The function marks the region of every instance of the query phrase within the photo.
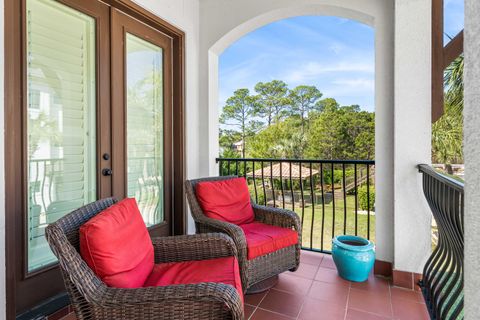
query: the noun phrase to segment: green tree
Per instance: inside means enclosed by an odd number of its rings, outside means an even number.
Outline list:
[[[289,105],[290,101],[288,97],[288,86],[284,81],[274,80],[273,81],[264,83],[260,82],[256,84],[255,89],[257,96],[258,103],[256,111],[256,115],[266,118],[268,126],[278,122],[288,114],[286,109]]]
[[[305,124],[308,120],[308,116],[312,111],[321,111],[321,105],[318,103],[323,94],[314,86],[300,85],[291,90],[289,96],[290,101],[291,105],[291,113],[300,116],[302,132],[303,134],[305,131]]]
[[[228,129],[220,129],[219,132],[219,144],[222,149],[231,149],[232,145],[237,142],[241,140],[241,133],[237,131]]]
[[[296,156],[292,149],[287,145],[294,142],[293,136],[300,131],[298,120],[290,117],[280,122],[271,125],[258,132],[256,135],[249,138],[249,156],[256,158],[292,158]]]
[[[374,156],[374,114],[366,111],[361,111],[358,105],[340,107],[333,103],[329,103],[323,110],[312,122],[307,133],[308,144],[306,152],[307,157],[323,159],[372,159]]]
[[[432,161],[444,164],[448,173],[453,173],[451,165],[456,162],[463,163],[463,105],[464,101],[463,90],[463,81],[464,59],[462,55],[453,62],[446,70],[444,78],[445,90],[445,99],[444,114],[432,126]]]
[[[255,114],[257,107],[257,101],[256,97],[250,95],[249,89],[239,89],[234,92],[234,95],[227,100],[220,117],[220,123],[237,126],[239,128],[240,136],[242,143],[242,157],[245,157],[246,149],[246,138],[254,133],[254,132],[258,127],[258,122],[253,120],[253,115]]]

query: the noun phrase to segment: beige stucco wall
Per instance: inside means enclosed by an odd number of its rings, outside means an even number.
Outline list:
[[[465,290],[465,315],[467,320],[480,319],[480,231],[480,133],[480,60],[478,56],[480,49],[480,0],[466,0],[465,43],[465,72],[464,76],[465,88],[464,127],[465,179],[465,196],[466,200],[465,207]]]
[[[431,163],[431,27],[431,1],[399,0],[395,3],[395,82],[394,95],[395,99],[394,128],[394,229],[395,237],[394,268],[400,270],[421,273],[425,262],[431,250],[431,212],[424,197],[421,181],[421,177],[416,167],[420,163]]]

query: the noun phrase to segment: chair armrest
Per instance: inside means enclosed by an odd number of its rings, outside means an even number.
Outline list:
[[[95,309],[100,308],[103,315],[110,315],[104,318],[153,319],[183,319],[200,317],[200,313],[213,314],[217,311],[221,314],[227,308],[233,319],[237,320],[244,319],[243,304],[239,293],[233,286],[220,283],[201,283],[199,284],[192,284],[152,287],[133,289],[125,289],[106,287],[93,300],[88,302],[96,305]],[[119,318],[119,313],[123,316]]]
[[[155,263],[160,263],[195,260],[204,260],[223,257],[232,256],[237,257],[237,250],[232,239],[226,235],[221,233],[206,233],[204,234],[190,235],[152,238],[155,256]]]
[[[220,232],[225,234],[229,236],[234,242],[237,250],[238,256],[238,260],[240,267],[243,288],[245,291],[248,280],[246,271],[248,261],[247,254],[247,243],[245,235],[242,229],[238,226],[234,224],[206,217],[207,216],[199,216],[196,220],[197,230],[201,235],[205,232]]]
[[[285,228],[294,228],[298,232],[300,237],[302,231],[300,219],[298,215],[294,212],[289,210],[271,207],[264,206],[253,204],[253,208],[255,216],[255,220],[261,221],[261,222],[266,224],[273,225]]]
[[[210,218],[204,216],[199,219],[197,219],[196,224],[200,226],[200,229],[209,230],[206,232],[220,232],[228,235],[234,242],[237,250],[239,258],[246,257],[247,244],[245,235],[242,229],[238,226],[234,224]]]

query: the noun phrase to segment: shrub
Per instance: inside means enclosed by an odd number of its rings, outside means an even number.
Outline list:
[[[255,193],[255,189],[253,183],[248,185],[249,190],[252,201],[255,202],[260,205],[263,205],[265,200],[263,190],[261,186],[260,188],[257,184],[257,201],[254,200],[256,200]]]
[[[358,189],[358,199],[361,210],[368,210],[367,186],[365,185],[359,188]],[[370,202],[369,206],[370,210],[374,210],[375,200],[375,188],[371,185],[369,189],[370,193],[369,202]]]

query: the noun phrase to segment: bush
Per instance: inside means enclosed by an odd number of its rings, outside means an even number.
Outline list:
[[[372,210],[374,209],[375,201],[375,189],[372,185],[369,189],[370,193],[369,201],[370,203],[368,208],[367,186],[365,185],[359,188],[358,189],[358,199],[361,210],[368,210],[369,207],[371,211]]]
[[[252,200],[258,204],[261,205],[263,205],[265,200],[263,190],[261,186],[260,188],[257,184],[257,197],[258,201],[254,201],[256,200],[255,193],[255,189],[253,183],[248,185],[250,195]]]

